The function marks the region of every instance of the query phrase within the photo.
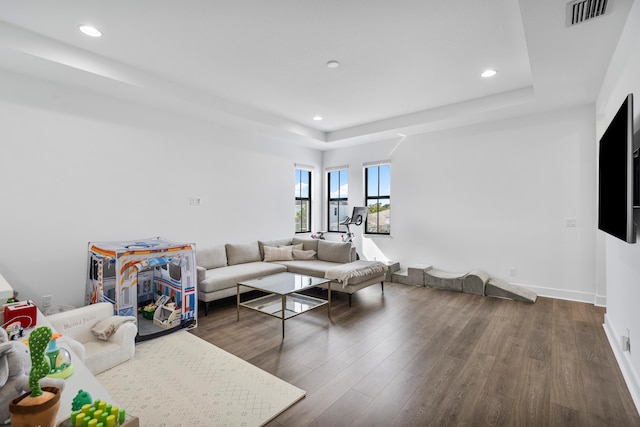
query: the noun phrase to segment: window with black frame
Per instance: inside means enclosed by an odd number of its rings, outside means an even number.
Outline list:
[[[327,230],[330,232],[345,232],[347,227],[339,224],[349,215],[348,206],[348,169],[332,170],[327,173],[328,203],[328,225]]]
[[[295,232],[300,233],[311,232],[311,171],[309,170],[295,168]]]
[[[365,228],[365,233],[370,234],[390,234],[390,164],[377,164],[365,167],[365,191],[366,205],[368,210]]]

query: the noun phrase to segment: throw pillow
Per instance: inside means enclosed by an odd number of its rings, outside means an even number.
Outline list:
[[[196,263],[197,265],[206,269],[210,269],[227,266],[226,250],[224,245],[219,245],[214,247],[198,248],[196,250]]]
[[[318,241],[320,241],[316,239],[300,238],[294,237],[292,240],[292,244],[296,245],[302,243],[303,245],[303,249],[306,250],[315,250],[317,253],[318,245]]]
[[[266,241],[258,240],[258,242],[260,253],[262,260],[264,257],[264,246],[269,246],[274,247],[290,245],[292,244],[292,237],[287,239],[272,240]]]
[[[324,240],[318,240],[318,259],[325,261],[344,263],[351,262],[351,243],[337,242],[331,242]]]
[[[288,247],[292,249],[293,250],[303,250],[304,248],[302,243],[298,244],[292,245],[279,245],[279,247]]]
[[[276,247],[264,246],[264,262],[279,261],[289,261],[293,260],[292,252],[292,248],[290,246],[280,247]]]
[[[295,260],[310,260],[317,259],[316,255],[316,251],[312,250],[298,250],[294,249],[292,252],[293,258]]]
[[[133,322],[137,319],[132,316],[122,316],[114,315],[105,318],[99,321],[92,327],[91,332],[98,338],[102,340],[108,340],[111,335],[123,324],[129,322]]]
[[[228,264],[229,266],[251,262],[261,261],[261,258],[257,240],[256,242],[241,244],[225,244]]]

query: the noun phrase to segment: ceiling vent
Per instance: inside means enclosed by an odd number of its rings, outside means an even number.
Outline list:
[[[609,0],[574,0],[567,4],[566,23],[567,27],[573,26],[593,19],[605,15],[608,11]]]

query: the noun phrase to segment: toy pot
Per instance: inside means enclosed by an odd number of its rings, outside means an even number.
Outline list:
[[[36,397],[30,397],[30,391],[24,394],[10,402],[9,408],[11,415],[11,425],[14,427],[31,427],[35,426],[50,427],[54,427],[56,422],[58,411],[60,405],[61,389],[57,387],[42,387],[43,395]]]

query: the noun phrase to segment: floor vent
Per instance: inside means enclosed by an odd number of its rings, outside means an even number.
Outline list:
[[[606,14],[610,0],[574,0],[567,4],[566,21],[567,28],[593,19]]]

